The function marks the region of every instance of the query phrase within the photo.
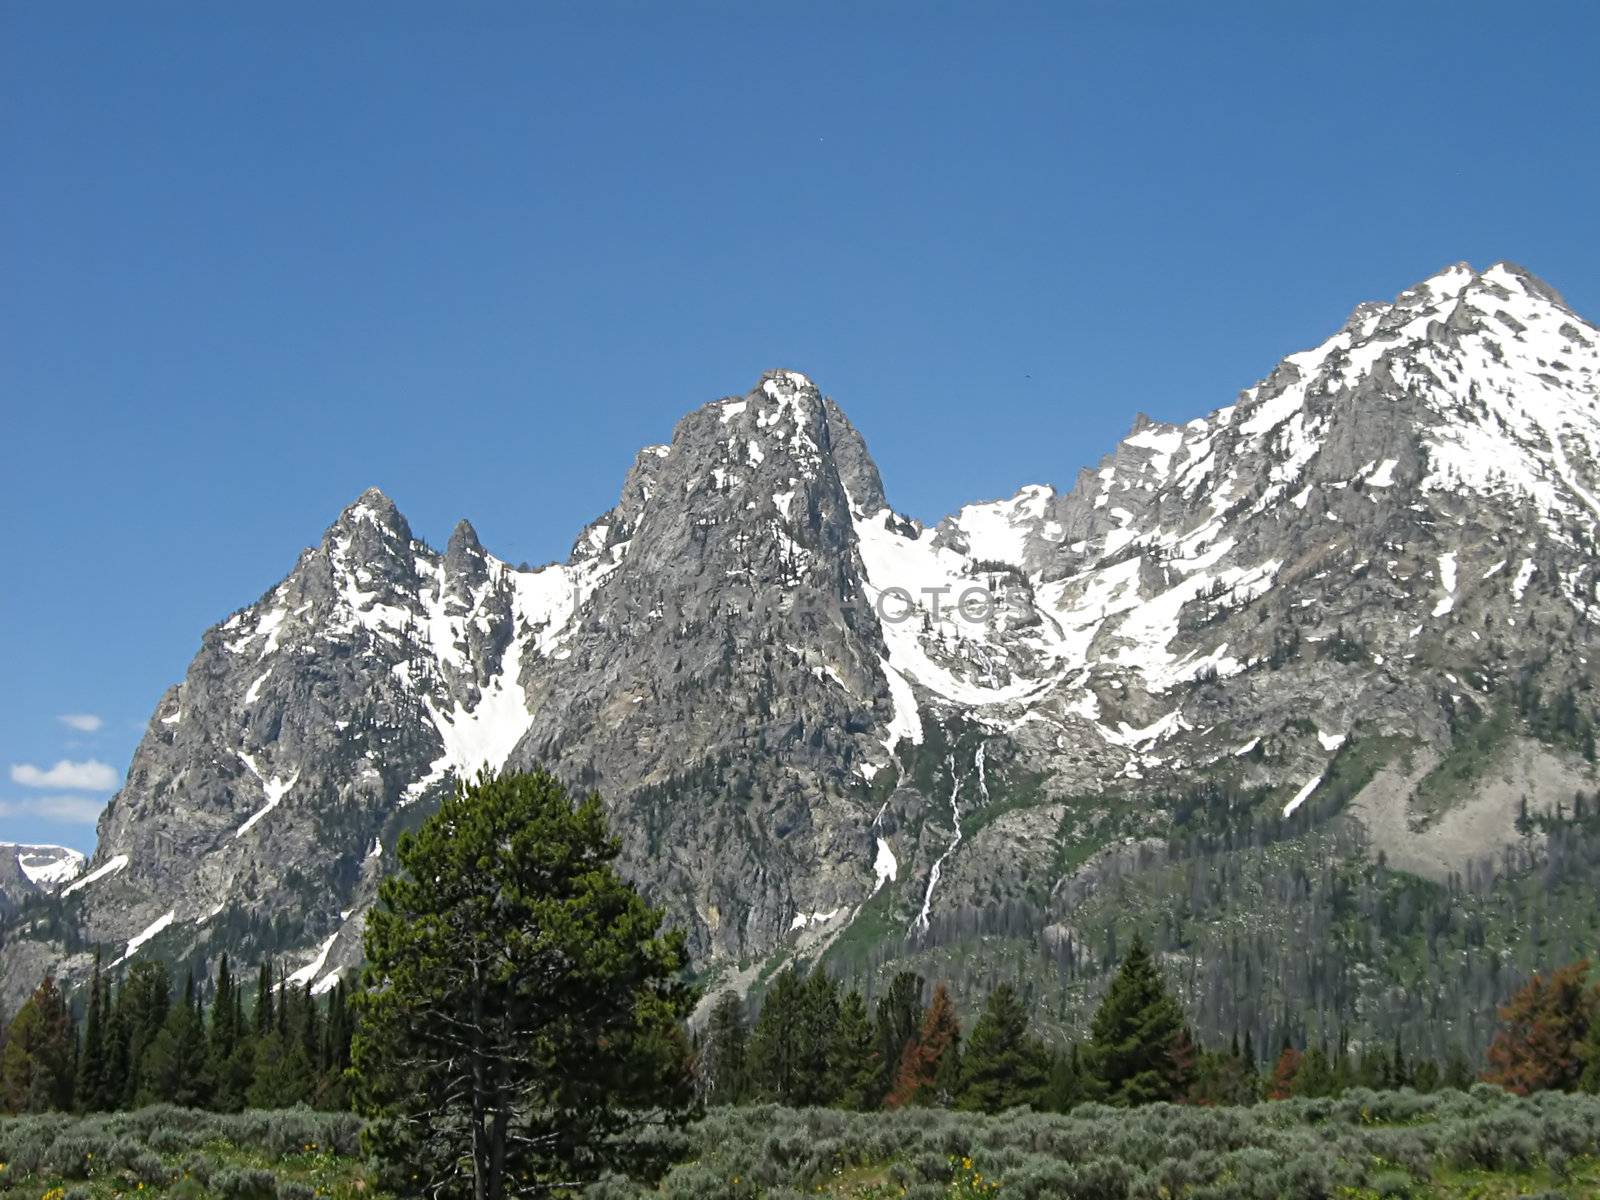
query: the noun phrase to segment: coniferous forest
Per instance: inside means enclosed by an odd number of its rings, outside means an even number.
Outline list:
[[[404,872],[385,883],[363,977],[317,996],[267,961],[241,972],[224,958],[213,979],[176,978],[154,959],[119,970],[104,965],[70,998],[49,977],[5,1024],[0,1054],[0,1195],[106,1196],[149,1189],[188,1195],[732,1195],[958,1196],[1515,1195],[1537,1182],[1572,1189],[1600,1183],[1600,991],[1585,960],[1540,973],[1506,999],[1491,1043],[1439,1059],[1396,1040],[1390,1044],[1256,1043],[1250,1032],[1215,1045],[1196,1035],[1156,952],[1137,934],[1115,967],[1082,1040],[1052,1040],[1030,1022],[1028,999],[1005,982],[964,1013],[945,984],[902,971],[872,1000],[818,968],[792,964],[771,978],[755,1003],[727,991],[695,1023],[681,940],[609,866],[618,851],[594,797],[574,798],[547,775],[480,778],[401,844]]]

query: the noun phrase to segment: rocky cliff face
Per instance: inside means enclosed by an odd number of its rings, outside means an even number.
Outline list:
[[[1496,709],[1510,688],[1572,698],[1567,744],[1519,742],[1535,808],[1593,777],[1580,745],[1591,720],[1598,590],[1593,538],[1600,509],[1600,333],[1527,272],[1502,264],[1481,273],[1454,266],[1386,304],[1363,304],[1331,339],[1289,358],[1232,404],[1181,426],[1141,420],[1114,452],[1064,494],[1038,485],[924,527],[893,512],[862,438],[804,375],[773,371],[748,394],[698,408],[633,463],[617,506],[582,531],[567,563],[520,571],[486,553],[464,521],[441,554],[420,543],[382,493],[364,493],[268,594],[208,632],[185,680],[162,697],[84,874],[59,886],[48,919],[32,906],[6,930],[4,1004],[47,962],[81,973],[98,943],[121,955],[283,954],[316,987],[358,959],[361,921],[401,829],[425,815],[454,778],[485,768],[544,766],[608,802],[631,875],[688,930],[699,965],[735,986],[775,959],[870,940],[883,956],[938,940],[955,915],[1026,901],[1067,922],[1088,852],[1106,838],[1163,837],[1180,787],[1212,775],[1258,790],[1279,821],[1343,820],[1420,840],[1416,860],[1452,869],[1514,837],[1506,795],[1462,827],[1412,811],[1423,775],[1387,772],[1351,804],[1332,782],[1354,748],[1397,744],[1442,756],[1464,719]],[[1442,824],[1455,831],[1446,850],[1429,842]]]

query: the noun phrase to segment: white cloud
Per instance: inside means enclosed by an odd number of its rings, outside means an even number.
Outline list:
[[[117,786],[118,778],[116,771],[108,764],[94,760],[79,762],[62,760],[46,770],[30,764],[13,764],[10,769],[10,776],[13,782],[29,787],[63,789],[109,790]]]
[[[102,718],[97,714],[80,713],[59,715],[58,719],[64,724],[75,730],[85,733],[93,733],[99,731],[104,723]]]
[[[95,824],[106,803],[100,798],[71,795],[52,795],[16,801],[0,800],[0,817],[29,817],[78,824]]]

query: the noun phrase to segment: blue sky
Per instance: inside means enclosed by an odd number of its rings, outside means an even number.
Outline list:
[[[810,373],[867,435],[895,506],[926,519],[1036,480],[1064,485],[1117,441],[1137,411],[1183,420],[1228,402],[1282,357],[1331,333],[1360,299],[1387,298],[1454,260],[1523,262],[1591,317],[1600,312],[1598,7],[1591,4],[1205,5],[980,4],[52,5],[0,4],[0,241],[6,285],[0,292],[1,490],[10,544],[0,602],[0,837],[93,846],[92,815],[116,784],[163,688],[181,677],[205,627],[259,596],[364,486],[379,484],[435,546],[465,514],[493,552],[515,561],[561,558],[581,525],[611,504],[637,446],[666,439],[680,414],[783,365]]]

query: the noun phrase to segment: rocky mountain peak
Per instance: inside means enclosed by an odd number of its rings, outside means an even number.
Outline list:
[[[699,962],[728,968],[822,948],[866,911],[887,959],[938,934],[941,920],[1051,889],[1062,842],[1091,827],[1161,833],[1160,808],[1183,788],[1218,771],[1285,813],[1310,797],[1344,744],[1369,736],[1441,743],[1461,710],[1491,708],[1511,664],[1542,662],[1552,694],[1583,675],[1600,621],[1592,540],[1600,505],[1600,334],[1526,271],[1453,265],[1387,303],[1361,304],[1342,328],[1209,414],[1176,424],[1137,415],[1127,437],[1067,492],[1030,484],[1009,498],[966,505],[932,529],[893,512],[862,436],[805,374],[769,370],[747,392],[692,409],[628,468],[616,505],[582,531],[567,562],[530,572],[497,560],[462,521],[441,554],[421,543],[382,491],[363,492],[280,584],[209,632],[186,678],[165,695],[103,824],[95,860],[65,898],[77,949],[45,952],[49,929],[7,942],[7,964],[63,958],[81,975],[97,942],[128,953],[281,955],[319,988],[357,958],[362,916],[399,834],[458,777],[485,767],[545,767],[606,797],[631,875],[687,929]]]

